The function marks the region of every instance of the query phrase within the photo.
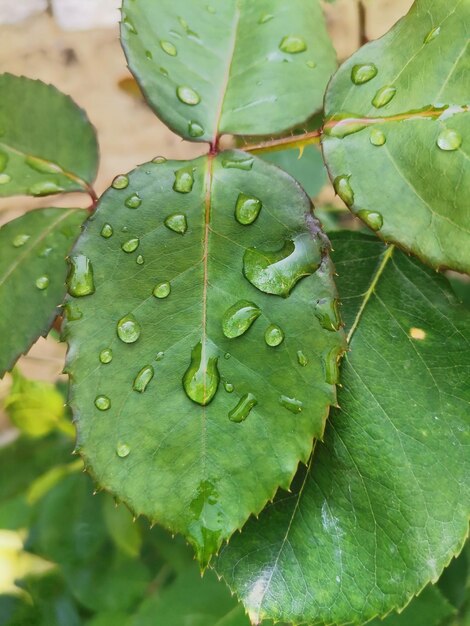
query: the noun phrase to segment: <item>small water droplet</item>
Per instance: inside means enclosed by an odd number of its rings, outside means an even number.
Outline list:
[[[53,250],[53,248],[49,246],[46,246],[42,248],[38,254],[39,257],[44,258],[48,257],[49,255]]]
[[[138,34],[138,32],[135,27],[131,21],[128,17],[124,17],[123,22],[129,32],[133,34]]]
[[[111,225],[112,224],[107,223],[105,224],[104,224],[100,232],[101,236],[107,239],[108,238],[110,238],[113,234],[113,229]]]
[[[372,128],[369,139],[370,139],[370,143],[375,146],[383,146],[386,142],[386,137],[382,130],[376,128]]]
[[[297,353],[297,359],[300,366],[305,367],[308,365],[308,359],[304,353],[300,350],[298,350]]]
[[[159,164],[165,163],[168,160],[163,156],[156,156],[153,160],[152,158],[152,163]]]
[[[38,277],[35,282],[36,287],[40,290],[44,290],[45,289],[49,286],[49,281],[50,283],[48,276],[44,275],[39,277]]]
[[[159,70],[161,74],[165,77],[168,77],[169,73],[168,72],[164,67],[160,67]]]
[[[316,301],[314,311],[315,317],[319,320],[321,327],[329,331],[337,331],[340,327],[341,321],[338,309],[338,303],[336,299],[332,298],[322,298]]]
[[[334,188],[337,194],[348,206],[352,206],[354,203],[354,193],[351,186],[349,181],[351,177],[350,175],[342,175],[335,178],[333,182]]]
[[[283,38],[279,45],[280,50],[287,53],[291,54],[295,54],[303,52],[307,49],[307,45],[305,41],[302,37],[294,35],[290,35]]]
[[[235,208],[235,217],[238,222],[243,225],[250,225],[256,220],[262,207],[262,203],[257,197],[248,196],[243,193],[240,193],[237,200]]]
[[[264,336],[266,344],[271,347],[275,347],[279,345],[283,342],[284,338],[284,334],[281,328],[275,324],[271,324],[266,330]]]
[[[222,160],[222,166],[225,168],[233,168],[248,171],[252,169],[253,164],[254,160],[253,157],[224,157]]]
[[[139,208],[142,203],[142,201],[138,193],[135,193],[128,197],[125,202],[126,207],[133,209]]]
[[[380,88],[376,93],[372,100],[372,105],[376,108],[381,108],[385,106],[395,97],[397,88],[391,85],[387,85]]]
[[[440,149],[444,151],[454,151],[460,148],[462,144],[462,138],[459,132],[451,129],[444,129],[439,135],[437,140],[437,144]]]
[[[441,29],[440,25],[430,30],[425,37],[423,41],[424,44],[427,44],[434,40],[435,38],[439,36]]]
[[[272,14],[266,13],[261,15],[258,21],[259,24],[264,24],[274,18],[274,15]]]
[[[377,74],[378,70],[375,64],[371,63],[364,64],[360,64],[354,65],[351,71],[351,79],[353,83],[357,85],[361,85],[366,83],[373,79]]]
[[[224,388],[227,393],[232,393],[234,390],[234,386],[233,384],[228,382],[224,382]]]
[[[127,457],[130,453],[130,449],[129,445],[121,442],[117,444],[116,451],[117,455],[121,458],[123,458]]]
[[[316,68],[317,65],[315,61],[311,60],[310,60],[306,62],[307,67],[310,67],[308,68],[312,69]]]
[[[194,182],[194,176],[193,178],[192,168],[182,168],[174,172],[175,176],[175,180],[173,186],[174,190],[180,193],[190,193],[192,190]]]
[[[40,181],[33,184],[29,189],[29,194],[37,197],[55,194],[64,191],[64,188],[51,181]]]
[[[150,365],[146,365],[148,366],[143,367],[137,375],[133,383],[133,390],[143,393],[146,389],[149,383],[152,379],[154,375],[154,368]]]
[[[83,314],[76,303],[68,302],[64,308],[65,316],[68,321],[76,321],[82,318]]]
[[[218,358],[210,347],[206,344],[204,350],[202,343],[198,342],[191,352],[191,359],[190,364],[183,378],[183,386],[186,393],[189,398],[196,403],[205,406],[211,402],[217,391],[220,380],[220,376],[217,364]]]
[[[105,411],[109,409],[111,406],[111,402],[109,398],[107,396],[103,395],[98,395],[95,399],[94,403],[96,407],[97,408],[101,411]]]
[[[187,220],[185,214],[172,214],[165,218],[164,223],[167,228],[179,234],[184,234],[187,230],[188,226],[187,225]]]
[[[165,40],[161,40],[160,42],[160,46],[163,51],[168,55],[173,57],[177,55],[177,49],[174,44],[170,42]]]
[[[8,155],[5,153],[0,151],[0,172],[3,172],[5,169],[9,159]]]
[[[151,51],[150,50],[146,50],[145,55],[148,60],[152,60],[153,59],[153,55]]]
[[[143,265],[145,261],[144,256],[139,254],[136,259],[136,263],[139,265]]]
[[[244,300],[240,300],[230,307],[224,314],[222,320],[222,327],[224,335],[228,338],[235,338],[244,334],[252,325],[257,318],[261,315],[261,311],[255,303]]]
[[[200,96],[195,90],[188,86],[179,86],[176,91],[178,99],[183,103],[192,106],[199,104],[200,100]]]
[[[228,360],[230,359],[232,355],[228,352],[227,351],[224,355],[224,359]]]
[[[228,416],[231,421],[238,423],[245,421],[253,407],[257,405],[257,400],[252,393],[247,393],[242,397],[234,408],[229,412]]]
[[[89,295],[95,292],[93,273],[93,268],[90,260],[84,254],[78,254],[69,258],[69,272],[67,278],[68,293],[72,296],[77,297],[81,297]]]
[[[111,186],[115,189],[120,190],[127,188],[129,184],[129,180],[127,176],[125,175],[118,175],[113,179],[112,184]]]
[[[188,124],[188,132],[191,137],[195,138],[203,136],[205,132],[203,127],[198,123],[194,121],[190,121]]]
[[[111,362],[113,358],[113,354],[111,349],[107,348],[102,350],[99,355],[99,359],[101,363],[106,364],[110,363]]]
[[[14,237],[14,238],[12,242],[13,247],[17,248],[22,246],[30,239],[30,235],[24,234],[19,234]]]
[[[157,284],[153,290],[153,294],[156,298],[163,299],[169,296],[169,295],[171,291],[171,286],[169,282],[168,281],[164,281]]]
[[[52,174],[63,173],[63,169],[56,163],[32,156],[27,156],[25,159],[25,163],[30,167],[36,171],[40,173],[50,173]]]
[[[370,211],[364,209],[357,211],[357,216],[369,226],[372,230],[377,231],[383,226],[383,218],[381,214],[375,211]]]
[[[131,314],[129,314],[120,319],[117,324],[117,333],[119,338],[125,343],[132,343],[136,342],[139,338],[141,333],[141,328],[135,317]]]
[[[179,16],[178,20],[180,24],[186,33],[190,38],[194,38],[198,39],[199,38],[196,32],[192,31],[187,22],[187,21],[180,17]]]
[[[155,357],[155,361],[161,361],[164,357],[165,352],[159,351]]]
[[[303,403],[295,398],[290,398],[284,395],[281,395],[280,400],[280,404],[291,412],[296,414],[301,412],[303,407]]]
[[[8,174],[2,173],[0,175],[0,185],[6,184],[10,182],[11,182],[11,178]]]
[[[134,237],[130,239],[123,243],[121,247],[123,251],[127,253],[131,253],[135,251],[139,246],[140,242],[139,238]]]

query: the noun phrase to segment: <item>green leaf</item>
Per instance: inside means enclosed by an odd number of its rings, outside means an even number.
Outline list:
[[[129,175],[125,189],[108,190],[72,254],[71,292],[90,294],[68,301],[74,312],[64,331],[69,344],[68,370],[72,380],[71,403],[78,425],[78,443],[87,465],[100,484],[126,502],[132,510],[188,537],[203,564],[236,529],[242,526],[251,512],[258,513],[280,485],[288,487],[300,460],[308,460],[313,439],[322,436],[329,405],[335,402],[337,361],[345,346],[337,311],[328,244],[312,214],[309,199],[288,175],[254,157],[235,151],[190,162],[145,163]]]
[[[308,195],[312,198],[318,194],[327,180],[326,172],[320,152],[315,146],[307,146],[300,155],[299,150],[293,149],[267,153],[262,155],[263,159],[279,167],[288,173],[298,181]]]
[[[465,602],[470,600],[469,592],[470,588],[470,546],[468,542],[459,556],[452,560],[449,566],[444,571],[438,582],[439,589],[446,598],[450,602],[456,607],[460,609]]]
[[[222,552],[215,566],[242,600],[254,619],[268,617],[295,622],[358,624],[403,606],[429,582],[435,582],[454,554],[460,550],[468,531],[469,507],[469,363],[470,315],[458,304],[446,280],[392,247],[387,248],[367,235],[348,233],[334,236],[335,261],[351,349],[342,364],[342,388],[337,398],[341,407],[329,419],[323,444],[317,444],[310,467],[298,473],[290,493],[280,494],[275,503],[263,512],[257,521],[250,521]]]
[[[142,537],[139,526],[135,524],[129,510],[124,507],[116,507],[111,498],[105,498],[103,501],[103,514],[108,531],[118,548],[125,554],[136,557],[140,554],[142,543]]]
[[[46,335],[58,311],[57,307],[62,301],[65,291],[64,281],[66,274],[66,265],[64,260],[80,231],[80,227],[87,213],[80,209],[45,208],[32,211],[0,227],[0,248],[2,252],[0,259],[0,333],[2,340],[0,351],[0,376],[10,369],[21,354],[27,351],[40,335]]]
[[[180,135],[190,140],[215,142],[223,133],[262,135],[277,133],[305,120],[322,106],[324,90],[336,66],[334,50],[327,33],[319,1],[292,0],[287,4],[281,0],[227,0],[210,5],[204,0],[163,0],[157,3],[152,0],[124,0],[121,38],[130,67],[150,105],[167,125]]]
[[[323,146],[325,159],[337,191],[352,211],[384,240],[394,242],[436,268],[448,267],[470,273],[470,238],[468,200],[470,192],[470,170],[468,166],[468,144],[470,137],[469,91],[464,78],[470,67],[467,51],[470,22],[470,4],[461,0],[417,0],[407,16],[401,20],[382,38],[363,47],[342,65],[330,84],[325,101],[326,122]]]
[[[399,614],[394,613],[388,616],[385,620],[375,619],[368,623],[371,626],[441,626],[443,622],[455,614],[455,610],[435,586],[428,585],[418,597],[413,599],[409,605]]]
[[[63,191],[87,191],[96,174],[98,162],[98,148],[95,132],[86,115],[70,98],[53,87],[36,80],[5,74],[0,74],[0,92],[2,96],[0,103],[0,197],[24,194],[39,196],[54,194]]]

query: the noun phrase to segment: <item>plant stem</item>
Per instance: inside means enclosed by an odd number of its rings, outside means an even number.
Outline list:
[[[322,136],[322,131],[320,129],[306,133],[302,135],[278,138],[256,144],[248,145],[242,149],[247,152],[258,153],[268,152],[296,148],[303,149],[306,145],[319,144]]]

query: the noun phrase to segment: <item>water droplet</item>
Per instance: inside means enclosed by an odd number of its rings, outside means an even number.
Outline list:
[[[102,411],[104,411],[108,410],[111,406],[111,402],[109,398],[107,396],[103,395],[98,395],[95,399],[94,403],[97,408]]]
[[[308,68],[312,69],[316,68],[317,65],[315,61],[311,60],[310,60],[306,62],[307,67],[310,67]]]
[[[183,18],[179,17],[178,20],[180,24],[188,36],[194,38],[198,39],[199,38],[196,32],[192,31],[190,28],[188,23]]]
[[[234,390],[234,385],[228,382],[225,382],[224,384],[224,388],[227,393],[232,393]]]
[[[364,84],[368,82],[374,78],[377,74],[378,70],[375,64],[371,63],[364,64],[360,64],[354,65],[351,71],[351,79],[354,84],[359,85]]]
[[[325,379],[328,384],[336,384],[339,378],[339,363],[338,365],[339,356],[337,348],[334,348],[327,354],[325,360],[324,364],[325,368]]]
[[[141,328],[135,317],[131,314],[129,314],[120,319],[117,324],[117,333],[119,338],[125,343],[132,343],[136,342],[139,338],[141,333]]]
[[[203,127],[198,123],[191,120],[188,124],[188,132],[191,137],[195,138],[203,136],[205,132]]]
[[[100,232],[101,236],[106,239],[111,237],[113,234],[113,230],[112,226],[108,223],[104,224]]]
[[[145,55],[148,60],[152,60],[153,59],[153,55],[151,51],[150,50],[146,50]]]
[[[396,87],[389,85],[387,85],[380,88],[376,93],[372,100],[372,105],[376,108],[381,108],[388,104],[396,95]]]
[[[253,164],[254,160],[253,157],[226,157],[222,159],[222,166],[225,168],[234,168],[243,170],[248,171],[252,169]]]
[[[337,194],[346,204],[350,206],[354,204],[354,193],[350,184],[349,179],[352,177],[349,175],[342,175],[335,178],[333,182],[334,188]]]
[[[262,207],[262,203],[258,198],[245,195],[244,193],[240,193],[237,200],[235,208],[235,217],[238,222],[243,225],[248,225],[253,223],[257,218]]]
[[[190,503],[189,509],[192,520],[189,526],[189,539],[195,548],[197,557],[202,567],[205,568],[213,554],[218,551],[222,538],[223,529],[225,525],[226,513],[219,503],[219,495],[214,484],[207,480],[204,480],[199,483],[196,496]]]
[[[321,260],[321,250],[320,245],[308,232],[295,236],[293,240],[286,241],[281,249],[272,251],[260,250],[256,248],[250,248],[246,250],[243,260],[243,272],[248,281],[262,292],[287,297],[293,288],[301,279],[314,273],[319,267]]]
[[[319,320],[321,327],[329,331],[337,331],[340,327],[341,321],[338,309],[338,303],[336,299],[332,298],[322,298],[316,302],[314,310],[315,317]]]
[[[435,38],[439,36],[441,29],[440,25],[430,30],[425,37],[423,41],[424,44],[427,44],[434,40]]]
[[[30,167],[36,171],[40,173],[50,173],[52,174],[63,173],[63,169],[56,163],[32,156],[27,156],[25,159],[25,163]]]
[[[380,129],[374,128],[373,128],[370,133],[370,143],[375,146],[383,146],[386,142],[386,137],[384,133]]]
[[[462,139],[461,135],[457,131],[450,129],[444,129],[439,135],[437,140],[437,144],[440,149],[444,151],[454,151],[458,149],[462,144]]]
[[[44,290],[45,289],[49,286],[49,281],[50,283],[48,276],[44,275],[39,277],[38,277],[35,282],[36,287],[40,290]]]
[[[168,281],[164,281],[157,284],[153,290],[153,294],[156,298],[163,299],[169,296],[169,295],[171,291],[171,286],[169,282]]]
[[[168,72],[164,67],[160,67],[159,70],[161,74],[165,77],[168,77],[169,73]]]
[[[14,237],[14,238],[12,242],[13,247],[17,248],[22,246],[30,239],[30,235],[24,234],[19,234]]]
[[[230,359],[232,355],[228,352],[227,351],[224,355],[224,359],[228,360]]]
[[[213,350],[206,344],[203,349],[202,343],[198,342],[191,352],[191,359],[190,364],[183,378],[183,387],[188,397],[194,402],[204,406],[210,403],[217,391],[220,380],[220,376],[217,365],[218,359]]]
[[[64,188],[51,181],[40,181],[33,184],[29,189],[29,194],[39,197],[59,193],[65,190]]]
[[[308,365],[308,359],[304,353],[300,350],[298,350],[297,353],[297,359],[300,366],[305,367]]]
[[[10,182],[11,181],[11,177],[8,174],[2,173],[0,175],[0,185],[6,184]]]
[[[136,259],[136,263],[139,265],[143,265],[145,261],[144,256],[139,254]]]
[[[160,46],[164,52],[168,55],[173,57],[177,55],[177,49],[174,44],[170,42],[165,40],[161,40],[160,42]]]
[[[235,338],[244,334],[261,314],[261,310],[252,302],[244,300],[240,300],[230,307],[224,314],[222,320],[222,327],[224,335],[228,338]]]
[[[124,443],[118,443],[116,450],[117,455],[121,458],[123,458],[127,457],[130,453],[130,446]]]
[[[99,359],[101,363],[106,364],[110,363],[111,362],[113,358],[113,354],[111,349],[107,348],[102,350],[99,355]]]
[[[195,90],[188,86],[179,86],[176,91],[178,99],[183,103],[192,106],[199,104],[200,100],[200,96]]]
[[[165,163],[168,160],[163,156],[156,156],[153,160],[152,158],[152,163],[159,164]]]
[[[370,211],[362,209],[357,212],[357,216],[369,226],[372,230],[377,231],[383,226],[383,218],[381,214],[374,211]]]
[[[123,22],[129,32],[133,34],[138,34],[138,32],[135,27],[131,21],[128,17],[124,17]]]
[[[184,234],[187,230],[187,220],[185,214],[172,214],[165,218],[164,223],[167,228],[179,234]]]
[[[95,292],[93,273],[93,268],[90,260],[84,254],[79,254],[69,258],[69,262],[70,266],[67,281],[68,293],[75,297],[81,297],[89,295]]]
[[[206,9],[210,14],[214,14],[216,13],[216,9],[212,6],[207,4]]]
[[[257,400],[252,393],[248,393],[243,396],[239,401],[237,405],[229,412],[228,416],[231,421],[238,423],[245,421],[253,407],[257,405]]]
[[[262,15],[261,15],[258,21],[259,24],[264,24],[274,18],[274,15],[272,14],[266,13]]]
[[[5,169],[9,159],[7,154],[3,152],[0,151],[0,172],[3,172]]]
[[[289,398],[288,396],[282,395],[280,398],[280,404],[293,413],[300,413],[303,407],[303,403],[295,398]]]
[[[127,253],[131,253],[133,252],[139,247],[140,241],[138,238],[135,237],[130,239],[123,243],[121,247],[123,251]]]
[[[133,383],[133,389],[138,392],[143,393],[146,389],[149,383],[152,379],[154,375],[154,368],[150,365],[146,365],[148,366],[143,367],[137,375]]]
[[[138,193],[135,193],[128,197],[125,202],[126,207],[133,209],[139,208],[142,202],[142,201]]]
[[[53,248],[49,246],[46,246],[42,248],[38,254],[39,257],[44,258],[48,257],[49,255],[53,250]]]
[[[117,175],[112,182],[112,186],[114,189],[121,190],[127,188],[129,184],[129,180],[127,176],[125,175]]]
[[[281,328],[275,324],[271,324],[266,330],[264,336],[266,344],[271,347],[275,347],[279,345],[283,342],[284,338],[284,334]]]
[[[192,168],[182,168],[174,172],[175,180],[173,186],[174,190],[180,193],[190,193],[192,190],[194,182],[194,176],[193,178]]]
[[[344,113],[333,117],[328,120],[324,127],[324,132],[326,135],[342,139],[350,135],[358,132],[362,130],[366,127],[365,123],[359,121],[350,114]]]
[[[158,352],[155,358],[155,361],[159,361],[163,359],[165,353],[161,351],[162,352]]]
[[[301,36],[290,35],[283,38],[279,45],[280,50],[287,53],[291,54],[295,54],[303,52],[307,49],[307,45],[305,41]]]
[[[68,302],[64,308],[65,316],[68,321],[76,321],[82,318],[83,314],[76,303]]]

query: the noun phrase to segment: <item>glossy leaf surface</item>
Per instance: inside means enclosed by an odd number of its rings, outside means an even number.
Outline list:
[[[47,208],[32,211],[2,226],[0,230],[0,309],[2,313],[0,319],[1,348],[0,353],[0,376],[10,369],[21,354],[27,351],[32,344],[38,337],[47,333],[57,313],[65,293],[65,285],[66,267],[65,258],[80,232],[80,227],[86,215],[85,211],[77,209]]]
[[[127,187],[106,192],[71,256],[74,288],[89,285],[89,294],[68,300],[65,335],[69,345],[68,368],[72,382],[71,403],[78,423],[79,445],[88,467],[100,484],[123,499],[136,514],[141,514],[187,536],[203,564],[236,529],[242,526],[251,512],[258,513],[280,485],[287,488],[300,460],[308,460],[313,439],[322,436],[329,405],[335,403],[336,362],[345,345],[337,311],[328,243],[311,214],[311,202],[290,177],[255,157],[235,151],[191,162],[147,163],[129,174]],[[168,215],[186,217],[187,230],[183,233],[168,226]],[[129,208],[129,198],[139,196],[139,208]],[[242,204],[245,220],[236,220]]]
[[[324,153],[331,177],[339,194],[353,211],[384,240],[394,242],[436,268],[447,267],[470,273],[470,213],[468,205],[470,190],[470,171],[468,167],[470,134],[469,92],[466,79],[469,70],[468,33],[470,26],[470,3],[460,0],[417,0],[407,16],[398,22],[386,36],[363,47],[341,66],[328,88],[325,104],[327,135],[323,142]]]
[[[63,191],[84,191],[95,178],[98,162],[98,148],[95,132],[86,115],[70,98],[53,87],[40,81],[6,74],[0,74],[0,92],[2,96],[0,102],[0,197],[21,194],[40,196],[54,194]]]
[[[349,233],[332,237],[345,322],[349,329],[351,350],[343,360],[339,406],[329,418],[324,443],[317,443],[310,467],[298,471],[291,493],[280,494],[274,505],[267,507],[256,521],[252,519],[222,552],[215,566],[241,598],[254,619],[268,617],[299,623],[358,624],[406,605],[429,581],[435,582],[453,555],[460,550],[468,531],[469,507],[469,360],[470,316],[456,300],[445,280],[410,258],[368,236]]]
[[[322,106],[324,91],[336,64],[334,50],[327,34],[319,1],[292,0],[287,4],[281,0],[228,0],[210,5],[204,0],[164,0],[156,3],[151,0],[124,0],[121,36],[130,67],[152,107],[168,126],[185,138],[197,141],[214,141],[221,133],[265,135],[279,132],[305,120]]]

